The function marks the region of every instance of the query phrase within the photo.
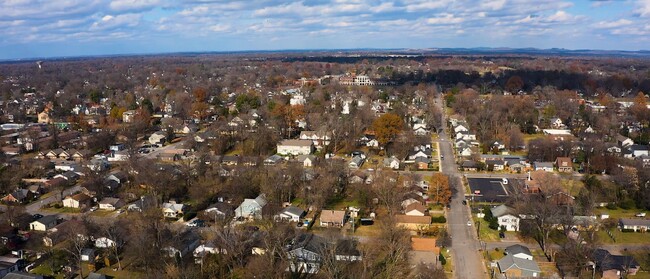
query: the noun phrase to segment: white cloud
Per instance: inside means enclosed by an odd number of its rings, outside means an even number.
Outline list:
[[[228,24],[217,24],[209,27],[208,30],[219,33],[229,31],[231,28],[232,27]]]
[[[616,21],[601,21],[597,23],[596,23],[595,27],[598,28],[615,28],[624,26],[632,24],[633,22],[629,20],[625,19],[620,19]]]
[[[433,10],[442,8],[447,6],[452,2],[448,0],[434,0],[432,1],[426,1],[414,3],[407,4],[406,7],[406,11],[409,12],[420,12],[426,10]]]
[[[455,17],[453,14],[441,14],[436,17],[430,18],[429,18],[425,21],[429,24],[439,25],[440,24],[456,24],[464,22],[464,18]]]
[[[147,10],[161,5],[163,1],[159,0],[114,0],[110,2],[109,6],[112,10],[121,12],[126,11],[134,11]]]
[[[483,8],[493,10],[499,10],[503,8],[506,3],[506,0],[485,0],[487,1],[482,1],[481,6],[480,4],[481,8]]]
[[[122,14],[117,16],[110,15],[106,15],[99,20],[95,22],[90,26],[90,30],[95,31],[107,30],[112,29],[123,27],[133,27],[138,25],[142,16],[141,14]]]
[[[645,17],[650,16],[650,0],[638,0],[636,14],[637,12],[640,16]]]

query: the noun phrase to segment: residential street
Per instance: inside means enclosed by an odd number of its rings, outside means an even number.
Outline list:
[[[458,185],[457,189],[451,189],[454,193],[452,197],[451,207],[447,215],[447,219],[449,232],[452,237],[452,245],[451,249],[454,267],[454,274],[455,278],[487,278],[486,270],[478,252],[479,245],[473,223],[469,226],[467,225],[470,220],[471,213],[468,206],[462,204],[465,193],[460,180],[461,176],[456,165],[453,152],[448,135],[443,129],[439,135],[441,140],[439,141],[440,151],[442,158],[440,163],[442,172],[450,177],[449,181],[455,180],[458,182],[451,185]],[[438,105],[442,105],[442,100],[438,98]],[[443,126],[446,122],[446,117],[443,115]]]
[[[44,199],[40,199],[26,206],[25,207],[25,211],[30,214],[37,214],[37,213],[45,215],[50,215],[40,211],[41,207],[46,205],[55,201],[59,201],[60,193],[56,193]],[[64,190],[63,193],[63,197],[73,194],[81,190],[81,185],[77,184],[73,186]]]

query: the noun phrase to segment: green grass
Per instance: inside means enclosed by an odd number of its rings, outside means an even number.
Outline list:
[[[61,274],[55,274],[47,264],[42,264],[30,271],[30,273],[35,274],[37,274],[47,276],[51,276],[54,278],[59,279],[63,279],[65,275]]]
[[[498,251],[494,249],[487,251],[487,254],[486,252],[488,262],[499,260],[504,257],[504,253],[503,249],[499,249]]]
[[[51,207],[49,208],[43,208],[43,210],[49,212],[53,213],[57,213],[74,214],[81,213],[81,210],[77,208],[71,208],[67,207],[57,208]]]
[[[614,229],[611,230],[613,237],[616,239],[616,243],[609,237],[605,230],[600,230],[597,232],[598,238],[602,243],[607,244],[650,244],[650,233],[632,232],[626,232],[624,233],[618,230]]]
[[[632,218],[636,217],[634,215],[640,212],[643,212],[643,210],[635,209],[627,209],[629,210],[619,208],[617,209],[612,210],[605,208],[598,208],[594,211],[596,215],[609,214],[610,219],[611,218]]]
[[[546,135],[542,134],[524,134],[523,138],[525,143],[527,144],[532,140],[542,138]]]
[[[475,222],[479,221],[480,223],[479,234],[480,240],[485,241],[499,241],[500,239],[498,230],[493,230],[489,228],[489,224],[482,218],[478,218],[473,215],[473,221],[474,223],[472,225],[474,230],[476,230],[477,223]]]

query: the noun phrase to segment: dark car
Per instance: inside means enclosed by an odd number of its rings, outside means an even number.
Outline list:
[[[462,202],[463,205],[466,205],[467,203],[466,199],[465,201],[464,199]]]
[[[43,215],[39,214],[34,214],[33,217],[34,220],[37,220],[43,217]]]
[[[505,233],[503,232],[499,232],[499,238],[505,238]]]

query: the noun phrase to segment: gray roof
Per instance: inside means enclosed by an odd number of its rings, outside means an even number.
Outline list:
[[[5,279],[39,279],[44,278],[42,275],[26,273],[24,272],[11,272],[9,273],[2,278]]]
[[[280,212],[284,212],[289,213],[293,215],[299,216],[303,216],[304,213],[305,215],[305,211],[303,209],[293,206],[289,206],[285,208]]]
[[[535,162],[534,164],[535,168],[540,167],[549,168],[553,168],[554,165],[553,162]]]
[[[498,217],[503,216],[507,214],[511,214],[515,215],[511,212],[513,212],[512,208],[510,208],[505,205],[500,205],[496,207],[490,209],[492,214],[494,217]]]
[[[505,248],[505,252],[510,255],[514,255],[522,253],[527,255],[532,256],[532,254],[528,247],[518,244],[514,244],[516,245],[512,245]]]
[[[514,257],[511,255],[507,255],[497,262],[500,269],[502,273],[512,268],[514,268],[522,270],[522,276],[527,277],[532,276],[532,272],[540,273],[541,270],[535,261]]]
[[[622,225],[631,226],[645,226],[650,227],[650,220],[646,219],[634,219],[622,218],[621,217],[620,222]]]
[[[43,216],[43,217],[35,221],[46,225],[48,225],[56,222],[57,218],[57,216],[55,215],[46,215],[48,216]]]

